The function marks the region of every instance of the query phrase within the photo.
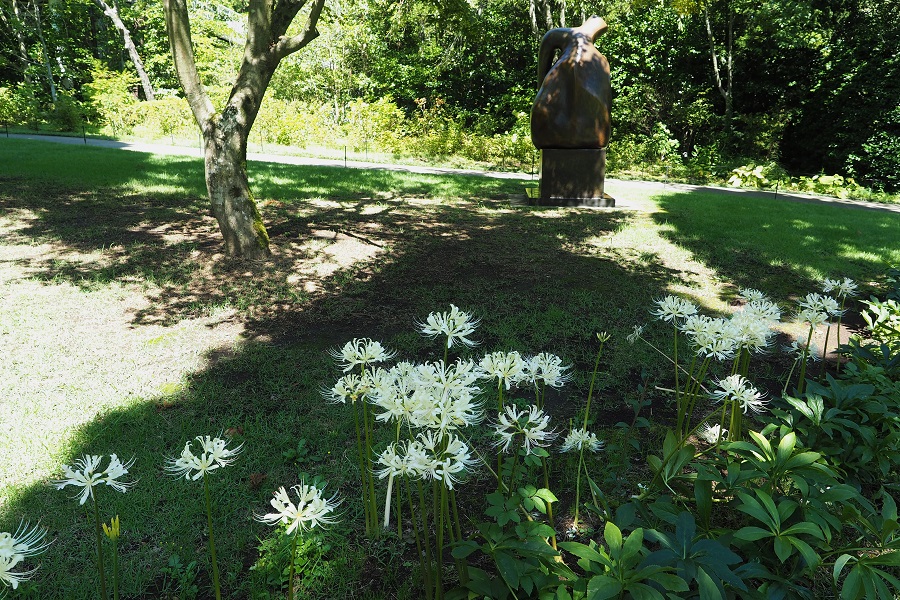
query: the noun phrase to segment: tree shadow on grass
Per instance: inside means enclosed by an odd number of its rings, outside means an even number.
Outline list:
[[[124,495],[100,489],[104,518],[119,514],[123,524],[122,558],[126,597],[164,598],[162,570],[172,555],[200,562],[200,598],[209,598],[202,491],[197,482],[171,481],[162,470],[164,456],[177,456],[188,439],[225,432],[246,446],[236,465],[213,474],[216,513],[215,530],[227,598],[249,597],[257,574],[249,570],[258,557],[256,537],[269,535],[251,516],[265,510],[273,489],[298,482],[300,470],[324,477],[345,500],[342,525],[336,528],[327,584],[319,589],[319,597],[395,597],[403,587],[403,568],[393,567],[390,552],[412,553],[410,544],[365,541],[362,536],[350,412],[345,407],[325,404],[317,391],[339,374],[323,351],[355,337],[376,337],[411,360],[438,359],[441,349],[415,332],[414,322],[453,303],[481,317],[476,354],[497,349],[557,352],[583,379],[554,411],[562,419],[578,409],[596,349],[596,332],[606,330],[620,341],[635,323],[645,320],[648,300],[662,295],[676,274],[652,260],[628,264],[595,243],[630,221],[628,212],[511,208],[500,196],[506,184],[371,175],[278,167],[270,180],[258,183],[277,254],[261,266],[219,258],[213,230],[203,239],[202,201],[188,195],[122,197],[120,189],[55,188],[25,179],[4,182],[0,210],[17,216],[13,241],[36,240],[59,253],[54,263],[33,256],[18,264],[35,278],[92,288],[110,283],[148,282],[155,290],[151,305],[134,315],[129,327],[178,322],[213,304],[231,304],[247,336],[232,347],[206,352],[206,366],[188,373],[174,391],[149,390],[70,428],[66,442],[53,441],[53,464],[70,464],[84,453],[135,456],[136,488]],[[22,516],[45,525],[56,542],[42,558],[36,584],[40,598],[93,598],[95,594],[90,514],[64,493],[50,489],[44,476],[37,482],[13,486],[0,516],[0,530],[11,530]],[[608,356],[606,386],[626,385],[631,371],[650,361],[637,347]],[[338,191],[307,193],[284,177],[314,186],[338,178]],[[30,411],[59,412],[36,398],[22,398]],[[299,463],[290,452],[304,438],[312,451]],[[456,200],[435,202],[443,185]],[[479,498],[472,497],[472,519],[480,518]],[[98,228],[69,227],[74,218]],[[197,284],[198,270],[208,279],[208,288]],[[37,436],[39,431],[13,431],[12,435]],[[106,264],[101,256],[121,246]],[[100,260],[73,258],[100,253]]]

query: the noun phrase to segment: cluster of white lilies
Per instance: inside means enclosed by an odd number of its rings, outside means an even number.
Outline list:
[[[403,361],[386,368],[385,364],[396,355],[372,339],[354,339],[331,353],[344,373],[330,388],[323,389],[323,396],[332,402],[352,405],[356,427],[357,453],[367,534],[377,534],[381,527],[389,528],[393,505],[398,529],[402,529],[404,493],[418,549],[426,592],[429,598],[442,596],[442,561],[445,533],[450,543],[463,539],[454,491],[475,465],[484,464],[464,433],[466,428],[483,422],[487,411],[483,398],[495,386],[497,399],[496,418],[490,420],[498,450],[497,478],[499,490],[510,495],[515,489],[520,457],[538,456],[541,462],[548,455],[544,449],[558,437],[543,409],[546,387],[559,388],[571,378],[560,357],[545,352],[526,358],[517,352],[489,352],[478,361],[459,358],[450,362],[450,350],[459,345],[473,347],[479,344],[471,338],[480,322],[452,304],[449,312],[432,312],[417,328],[422,335],[444,340],[442,360],[417,364]],[[572,431],[561,448],[566,451],[599,451],[603,444],[584,428]],[[392,428],[394,439],[379,453],[373,451],[374,428],[376,421]],[[513,387],[528,387],[534,391],[534,404],[522,407],[503,398]],[[374,479],[387,480],[383,519],[379,520]],[[459,563],[461,580],[465,581],[465,566]],[[436,536],[434,548],[429,537],[432,530]],[[503,453],[512,454],[504,467]]]

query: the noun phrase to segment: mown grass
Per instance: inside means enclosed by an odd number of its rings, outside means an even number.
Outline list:
[[[227,598],[268,597],[278,589],[254,564],[259,560],[258,541],[271,533],[251,517],[265,510],[273,489],[296,482],[301,471],[323,476],[344,499],[342,522],[328,534],[332,547],[308,578],[304,597],[343,598],[418,597],[410,582],[410,539],[365,540],[362,535],[350,412],[323,402],[317,390],[339,374],[324,351],[354,337],[374,337],[411,359],[435,357],[436,347],[413,331],[413,321],[453,303],[481,316],[478,353],[498,349],[556,352],[575,367],[578,378],[552,404],[556,419],[571,417],[583,403],[598,330],[614,335],[604,359],[596,422],[601,437],[613,438],[640,381],[665,385],[669,369],[646,348],[623,341],[633,325],[647,321],[650,301],[672,291],[693,297],[709,311],[727,312],[739,286],[762,288],[788,307],[792,297],[812,291],[823,274],[875,283],[888,265],[900,263],[900,219],[893,213],[781,202],[772,199],[610,184],[610,191],[628,210],[536,209],[511,204],[524,183],[468,176],[430,176],[378,170],[365,171],[252,163],[248,167],[276,250],[272,260],[257,265],[223,258],[214,222],[206,214],[200,160],[0,139],[0,329],[5,349],[0,378],[0,531],[10,530],[22,518],[43,523],[54,540],[29,591],[35,598],[96,598],[89,513],[63,491],[52,490],[48,482],[82,453],[135,456],[136,488],[124,495],[100,489],[102,513],[122,516],[123,591],[128,598],[178,597],[162,570],[173,555],[199,562],[199,598],[209,597],[205,521],[199,485],[167,478],[161,467],[195,435],[226,433],[247,448],[234,466],[213,474],[220,567]],[[668,412],[663,393],[651,392],[651,411],[663,423]],[[601,480],[622,457],[603,457],[593,467]],[[564,515],[568,480],[561,469],[556,474]],[[483,499],[474,493],[465,499],[475,520]],[[311,451],[302,458],[291,452],[303,438]],[[624,458],[637,469],[643,460],[638,455]],[[770,359],[766,375],[777,372],[777,358]]]

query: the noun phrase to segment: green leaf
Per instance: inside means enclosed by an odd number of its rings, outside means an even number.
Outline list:
[[[834,565],[833,572],[833,578],[836,584],[841,572],[848,561],[855,557],[849,554],[843,554],[836,560]]]
[[[772,537],[775,535],[771,532],[757,527],[748,526],[739,530],[734,534],[736,538],[747,541],[756,541],[768,537]]]
[[[697,571],[697,579],[699,586],[700,600],[724,600],[724,597],[718,587],[709,574],[706,573],[704,569],[700,568]]]
[[[466,541],[459,542],[453,549],[451,553],[454,558],[463,559],[467,557],[480,548],[479,544],[470,540],[464,540]]]
[[[776,461],[780,464],[785,464],[791,456],[796,445],[797,438],[795,433],[792,431],[782,437],[779,443],[776,454]]]
[[[519,568],[519,561],[504,552],[497,552],[494,557],[499,571],[504,580],[514,589],[518,588],[520,575]]]
[[[536,491],[535,495],[540,498],[547,502],[553,503],[558,501],[557,497],[548,489],[542,488]]]
[[[558,547],[578,557],[589,561],[611,566],[607,557],[603,556],[596,550],[586,545],[576,542],[559,542]]]
[[[622,555],[622,560],[625,560],[634,556],[637,556],[643,546],[643,528],[638,528],[633,531],[626,539],[623,546]]]
[[[780,536],[776,536],[774,540],[774,549],[777,557],[782,563],[786,561],[793,552],[793,548],[789,541]]]
[[[604,529],[604,538],[612,553],[618,551],[622,546],[622,535],[620,530],[613,522],[607,522]]]
[[[623,589],[621,584],[616,580],[611,577],[604,575],[599,575],[591,578],[588,584],[588,590],[587,600],[606,600],[618,596]]]

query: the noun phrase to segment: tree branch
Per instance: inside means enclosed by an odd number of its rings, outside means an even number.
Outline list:
[[[189,16],[185,0],[164,0],[164,10],[169,41],[177,74],[195,118],[201,130],[205,131],[215,112],[213,105],[200,80],[192,47]]]
[[[325,0],[314,0],[303,31],[299,34],[294,36],[288,37],[280,36],[272,51],[278,60],[301,49],[320,35],[316,26],[324,6]]]

